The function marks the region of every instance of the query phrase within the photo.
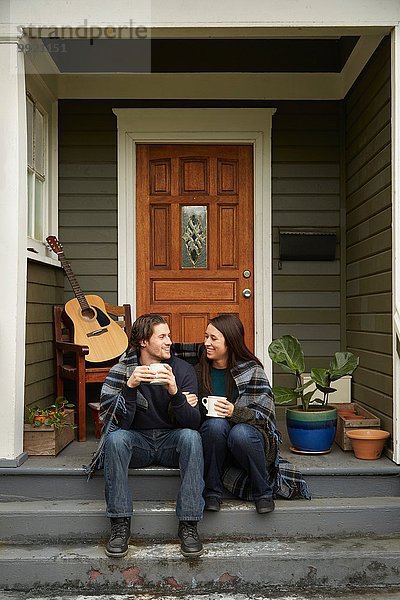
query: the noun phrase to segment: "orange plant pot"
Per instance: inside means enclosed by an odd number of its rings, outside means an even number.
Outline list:
[[[380,458],[386,439],[390,436],[389,432],[383,430],[369,429],[354,429],[346,432],[346,434],[351,440],[354,453],[356,458],[366,460],[375,460]]]
[[[39,422],[43,424],[44,424],[47,417],[44,415],[35,415],[33,419],[34,422]]]

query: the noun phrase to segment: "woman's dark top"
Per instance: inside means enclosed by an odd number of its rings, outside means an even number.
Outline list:
[[[210,377],[211,375],[211,389],[212,395],[218,396],[227,397],[228,401],[235,403],[238,396],[238,391],[235,383],[233,383],[232,398],[228,398],[227,387],[227,380],[228,368],[220,369],[211,366]]]

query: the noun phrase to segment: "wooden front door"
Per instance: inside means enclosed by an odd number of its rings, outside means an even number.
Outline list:
[[[253,262],[253,148],[249,145],[226,145],[138,144],[137,149],[137,204],[136,208],[137,266],[137,314],[160,313],[168,319],[174,341],[188,342],[201,341],[209,319],[221,313],[234,313],[239,315],[245,326],[247,343],[252,349],[254,342]]]

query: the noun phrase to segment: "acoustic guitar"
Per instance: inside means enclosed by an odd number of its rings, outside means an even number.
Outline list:
[[[73,323],[74,327],[74,344],[89,346],[89,354],[84,357],[87,362],[105,362],[120,356],[126,349],[128,345],[128,337],[120,325],[107,314],[105,303],[101,297],[94,295],[84,295],[72,271],[71,267],[64,254],[62,245],[55,236],[48,236],[46,240],[51,248],[57,255],[66,274],[76,298],[69,301],[65,304],[65,311]]]

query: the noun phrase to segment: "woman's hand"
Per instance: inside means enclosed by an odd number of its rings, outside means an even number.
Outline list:
[[[198,401],[197,395],[192,393],[186,392],[181,392],[186,396],[187,402],[188,402],[190,406],[194,407],[197,405]]]
[[[234,404],[233,404],[227,400],[220,400],[216,402],[215,401],[214,408],[215,406],[215,411],[219,416],[228,418],[232,416],[234,409]]]

